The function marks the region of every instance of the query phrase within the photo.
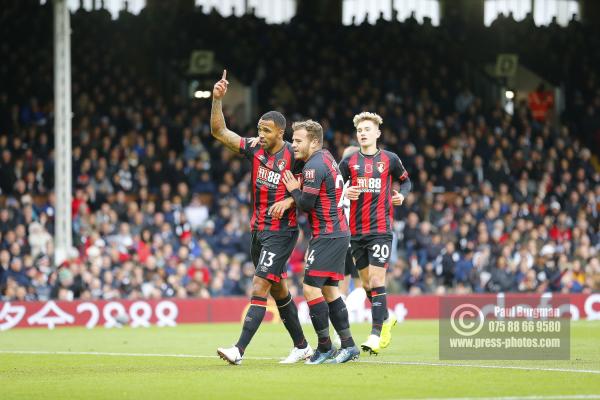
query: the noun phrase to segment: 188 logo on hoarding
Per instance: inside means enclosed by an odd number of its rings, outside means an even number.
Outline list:
[[[63,308],[54,301],[48,301],[36,312],[23,305],[14,305],[9,302],[4,303],[0,309],[0,331],[7,330],[19,325],[22,321],[26,321],[26,326],[44,326],[49,329],[53,329],[58,326],[79,325],[84,325],[88,328],[93,328],[103,321],[102,325],[107,328],[120,326],[127,323],[132,327],[150,327],[152,318],[156,320],[156,326],[176,326],[179,313],[178,305],[170,300],[159,301],[154,307],[145,301],[137,301],[128,305],[114,301],[106,303],[82,302]],[[41,303],[29,303],[33,306],[39,305]],[[87,320],[83,319],[81,324],[82,316],[87,316]]]

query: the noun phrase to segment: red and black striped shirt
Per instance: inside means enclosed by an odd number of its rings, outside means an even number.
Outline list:
[[[360,186],[361,193],[357,201],[351,201],[349,220],[351,235],[384,234],[390,234],[393,217],[392,194],[392,178],[402,182],[408,179],[408,174],[397,154],[384,150],[379,150],[375,155],[365,155],[358,151],[343,159],[340,164],[340,170],[345,181],[350,180],[350,186]]]
[[[273,219],[268,213],[269,208],[275,203],[289,197],[282,179],[282,175],[285,170],[291,170],[293,174],[298,174],[303,163],[295,162],[291,143],[285,142],[281,150],[274,154],[270,154],[259,146],[252,147],[248,145],[248,138],[241,138],[239,151],[252,162],[252,195],[253,209],[250,223],[252,231],[288,232],[298,230],[297,224],[296,211],[294,207],[287,210],[280,219]],[[293,170],[296,166],[297,171]]]
[[[343,180],[336,161],[328,150],[319,150],[308,159],[302,171],[302,197],[307,199],[306,208],[297,200],[296,205],[308,212],[309,222],[312,228],[313,238],[322,237],[342,237],[350,235],[347,222],[342,207],[338,207],[343,194]]]

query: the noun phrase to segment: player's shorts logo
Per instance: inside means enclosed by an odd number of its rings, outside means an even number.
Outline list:
[[[379,173],[383,173],[385,169],[385,164],[382,162],[378,162],[377,165],[377,169]]]

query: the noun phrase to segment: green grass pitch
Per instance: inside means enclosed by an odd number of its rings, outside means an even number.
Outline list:
[[[180,326],[173,328],[104,329],[62,328],[50,331],[42,329],[25,329],[0,332],[0,399],[262,399],[328,399],[395,399],[408,398],[581,399],[600,398],[600,321],[572,323],[571,361],[438,361],[438,321],[408,321],[394,327],[392,344],[377,357],[362,355],[360,361],[341,365],[280,365],[276,362],[290,351],[291,342],[282,324],[263,324],[247,350],[242,366],[230,366],[216,356],[217,346],[229,346],[237,340],[240,324],[209,324]],[[364,340],[369,331],[368,324],[352,325],[354,335],[358,342]],[[316,342],[311,325],[305,325],[305,332],[312,343]]]

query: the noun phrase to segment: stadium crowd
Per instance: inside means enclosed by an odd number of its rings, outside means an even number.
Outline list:
[[[0,300],[12,300],[217,297],[249,294],[254,267],[249,259],[251,206],[249,165],[211,139],[209,124],[210,102],[163,94],[150,67],[137,67],[134,58],[155,57],[171,60],[212,43],[218,58],[245,83],[257,76],[259,110],[280,109],[290,121],[306,118],[318,119],[325,128],[326,147],[339,157],[353,139],[352,115],[364,110],[377,111],[384,119],[382,138],[386,149],[397,152],[411,176],[413,191],[395,212],[396,244],[388,274],[391,293],[499,292],[503,291],[580,293],[600,290],[600,173],[593,163],[599,146],[584,145],[600,131],[600,87],[592,69],[583,71],[585,79],[567,70],[571,83],[567,111],[560,123],[534,121],[526,104],[517,104],[512,117],[498,104],[488,108],[469,88],[461,72],[464,60],[454,51],[452,26],[435,27],[410,21],[346,27],[316,26],[298,19],[287,25],[268,25],[253,16],[223,18],[214,14],[174,15],[161,32],[148,23],[158,16],[145,9],[138,17],[124,12],[115,22],[105,10],[73,13],[73,233],[75,250],[65,264],[53,266],[53,157],[51,7],[34,1],[13,1],[3,11],[1,29],[9,39],[0,46],[0,79],[8,84],[0,86]],[[303,233],[289,263],[291,293],[299,293],[306,241]],[[226,110],[228,127],[244,136],[255,136],[255,127],[240,124],[232,110]],[[581,26],[565,28],[533,28],[537,35],[580,35]],[[583,38],[567,56],[576,57],[587,48]],[[141,31],[140,44],[128,35]],[[265,59],[252,54],[269,54]]]

